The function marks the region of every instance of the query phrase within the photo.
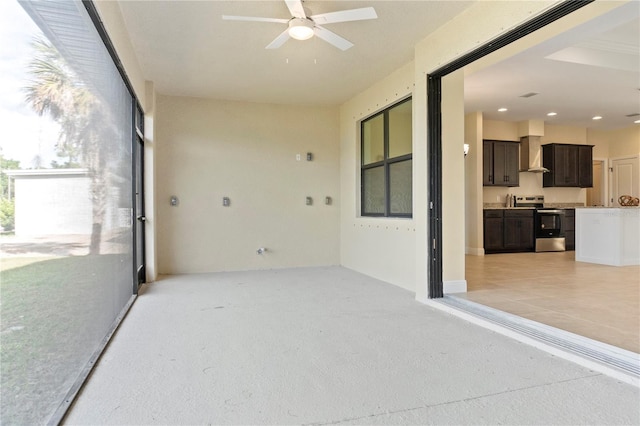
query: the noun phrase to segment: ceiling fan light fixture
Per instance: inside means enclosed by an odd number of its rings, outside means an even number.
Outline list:
[[[306,40],[310,38],[315,34],[313,29],[314,25],[313,22],[307,19],[295,18],[289,22],[289,26],[288,33],[291,38],[298,40]]]

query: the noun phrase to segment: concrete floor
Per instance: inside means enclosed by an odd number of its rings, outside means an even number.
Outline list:
[[[640,390],[415,301],[412,293],[340,267],[171,276],[149,285],[133,306],[66,419],[67,424],[540,424],[640,424]]]

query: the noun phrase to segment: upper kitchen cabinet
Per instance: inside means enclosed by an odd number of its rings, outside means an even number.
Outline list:
[[[592,187],[593,183],[592,158],[592,152],[593,146],[589,145],[559,144],[553,144],[542,145],[542,154],[543,166],[550,170],[543,174],[543,187]]]
[[[519,142],[488,140],[483,140],[483,186],[506,186],[508,187],[519,186]]]

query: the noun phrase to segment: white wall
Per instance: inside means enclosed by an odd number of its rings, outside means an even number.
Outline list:
[[[287,106],[162,96],[158,96],[156,103],[156,160],[158,169],[156,187],[158,243],[158,267],[160,273],[185,273],[327,265],[339,264],[339,213],[341,206],[339,190],[339,163],[338,108]],[[170,195],[179,197],[178,207],[169,206]],[[223,197],[230,197],[230,207],[222,206]],[[306,206],[305,200],[307,196],[313,197],[313,206]],[[256,249],[266,247],[265,255],[256,255]],[[305,161],[307,151],[313,153],[313,161]],[[326,195],[333,199],[332,205],[324,205]],[[297,153],[301,155],[301,161],[296,160]]]

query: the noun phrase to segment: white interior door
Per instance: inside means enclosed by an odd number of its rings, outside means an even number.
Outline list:
[[[611,167],[611,185],[612,183],[611,200],[612,206],[620,206],[618,198],[622,195],[630,195],[636,197],[640,197],[640,166],[638,156],[621,158],[612,160]]]

